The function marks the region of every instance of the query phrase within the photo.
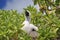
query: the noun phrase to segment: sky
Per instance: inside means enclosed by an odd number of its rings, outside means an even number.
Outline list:
[[[18,12],[22,12],[23,10],[23,8],[25,8],[30,5],[36,7],[34,8],[39,9],[38,5],[34,6],[33,1],[31,0],[0,0],[0,9],[9,10],[14,9],[18,11]]]

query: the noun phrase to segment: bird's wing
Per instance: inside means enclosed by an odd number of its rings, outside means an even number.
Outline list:
[[[31,29],[30,25],[28,21],[24,21],[23,25],[24,23],[24,26],[20,29],[22,30],[28,33],[29,33]]]
[[[30,27],[37,31],[38,31],[38,27],[34,26],[36,25],[30,24]]]
[[[21,24],[24,25],[29,25],[29,22],[27,21],[25,21]]]

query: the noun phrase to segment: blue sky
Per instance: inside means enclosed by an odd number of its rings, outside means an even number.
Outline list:
[[[13,9],[18,10],[18,12],[22,12],[24,10],[22,9],[30,5],[34,6],[33,2],[31,1],[33,0],[0,0],[0,9],[8,10]],[[35,6],[37,9],[39,8]]]
[[[11,2],[13,1],[11,0],[0,0],[0,9],[3,9],[6,5],[8,1]]]

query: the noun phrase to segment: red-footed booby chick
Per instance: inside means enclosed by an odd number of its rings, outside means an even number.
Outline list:
[[[37,30],[38,32],[38,27],[37,27],[34,25],[30,23],[30,14],[31,14],[28,10],[26,11],[25,12],[25,21],[23,22],[23,26],[24,25],[21,29],[31,36],[31,37],[35,38],[38,37],[38,33]]]

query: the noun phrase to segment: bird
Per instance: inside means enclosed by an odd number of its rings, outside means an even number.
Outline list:
[[[38,37],[38,33],[37,30],[38,32],[38,27],[37,27],[31,23],[30,24],[31,18],[30,17],[31,13],[27,10],[25,12],[25,19],[23,23],[22,24],[24,25],[21,29],[24,31],[30,36],[34,39]]]

